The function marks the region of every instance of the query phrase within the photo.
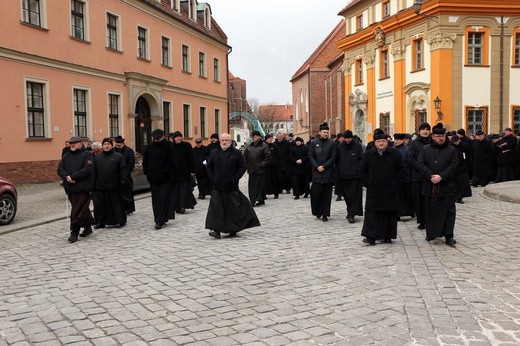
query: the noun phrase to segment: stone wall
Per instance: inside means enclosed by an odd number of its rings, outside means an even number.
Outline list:
[[[13,184],[32,183],[41,183],[52,182],[60,180],[59,176],[57,174],[57,167],[60,160],[53,160],[51,161],[42,161],[22,162],[0,163],[0,175],[10,180]]]

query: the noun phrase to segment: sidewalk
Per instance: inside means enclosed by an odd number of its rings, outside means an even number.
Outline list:
[[[0,227],[0,235],[24,229],[30,227],[50,223],[59,220],[67,218],[70,212],[70,206],[63,189],[58,181],[53,183],[39,184],[26,184],[17,186],[18,192],[18,211],[15,220],[9,225]],[[507,182],[487,185],[484,189],[484,195],[493,199],[508,202],[520,204],[520,181]],[[150,197],[150,192],[141,192],[135,196],[136,200]]]

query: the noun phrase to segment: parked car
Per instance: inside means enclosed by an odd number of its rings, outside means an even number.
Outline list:
[[[11,223],[16,216],[17,208],[17,191],[14,185],[9,181],[1,176],[0,177],[0,225],[6,225]]]

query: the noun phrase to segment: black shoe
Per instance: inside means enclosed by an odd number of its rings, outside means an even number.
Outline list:
[[[290,189],[285,191],[287,192],[285,193],[290,194]]]
[[[101,224],[97,224],[93,226],[94,229],[98,229],[105,228],[105,225],[100,223]]]
[[[464,204],[463,200],[462,199],[458,199],[457,201],[456,199],[456,203],[463,204]]]
[[[176,212],[180,214],[185,214],[186,211],[185,208],[183,208],[179,210]]]
[[[79,236],[82,237],[86,237],[93,233],[92,227],[91,229],[90,227],[85,229],[84,230]]]
[[[304,197],[302,198],[307,198],[310,196],[308,194],[304,194]]]
[[[450,239],[446,239],[446,244],[450,246],[453,246],[457,243],[455,239],[453,238],[448,238]]]
[[[341,201],[342,199],[342,197],[341,196],[337,196],[336,201]]]
[[[161,223],[156,223],[154,227],[156,230],[157,230],[161,229],[163,224]]]
[[[266,203],[263,201],[259,201],[256,203],[258,205],[256,206],[263,205]]]
[[[301,198],[299,196],[295,196],[294,199],[297,200]]]
[[[327,216],[323,216],[322,221],[324,222],[328,222],[328,217]]]
[[[78,241],[78,235],[76,234],[71,234],[68,239],[69,244],[70,243],[73,243]]]
[[[274,196],[274,199],[278,199],[279,197],[278,193],[277,195],[276,193]]]
[[[428,238],[428,236],[426,236],[425,239],[428,243],[429,242],[435,239],[436,238]]]
[[[199,194],[198,199],[204,200],[202,199],[205,199],[205,195],[200,195]]]
[[[128,215],[133,213],[135,211],[126,211],[127,216]]]
[[[321,216],[316,216],[317,219],[319,219],[323,216],[319,215]]]
[[[352,223],[351,224],[355,223],[355,222],[354,218],[351,218],[347,217],[347,219],[348,223]]]
[[[208,234],[212,237],[219,239],[221,238],[220,232],[215,231],[211,230]]]
[[[363,240],[363,242],[369,245],[374,245],[376,244],[375,240],[371,239],[365,237]]]
[[[423,224],[419,224],[417,228],[417,229],[422,230],[426,229],[425,228],[425,225]]]
[[[229,235],[229,237],[236,237],[237,236],[237,232],[230,232]]]

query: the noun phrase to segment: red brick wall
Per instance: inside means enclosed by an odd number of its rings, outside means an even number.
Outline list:
[[[57,167],[60,160],[53,160],[51,161],[16,162],[8,163],[0,163],[0,175],[10,180],[13,184],[30,183],[37,183],[52,182],[60,180],[60,178],[57,174]]]

